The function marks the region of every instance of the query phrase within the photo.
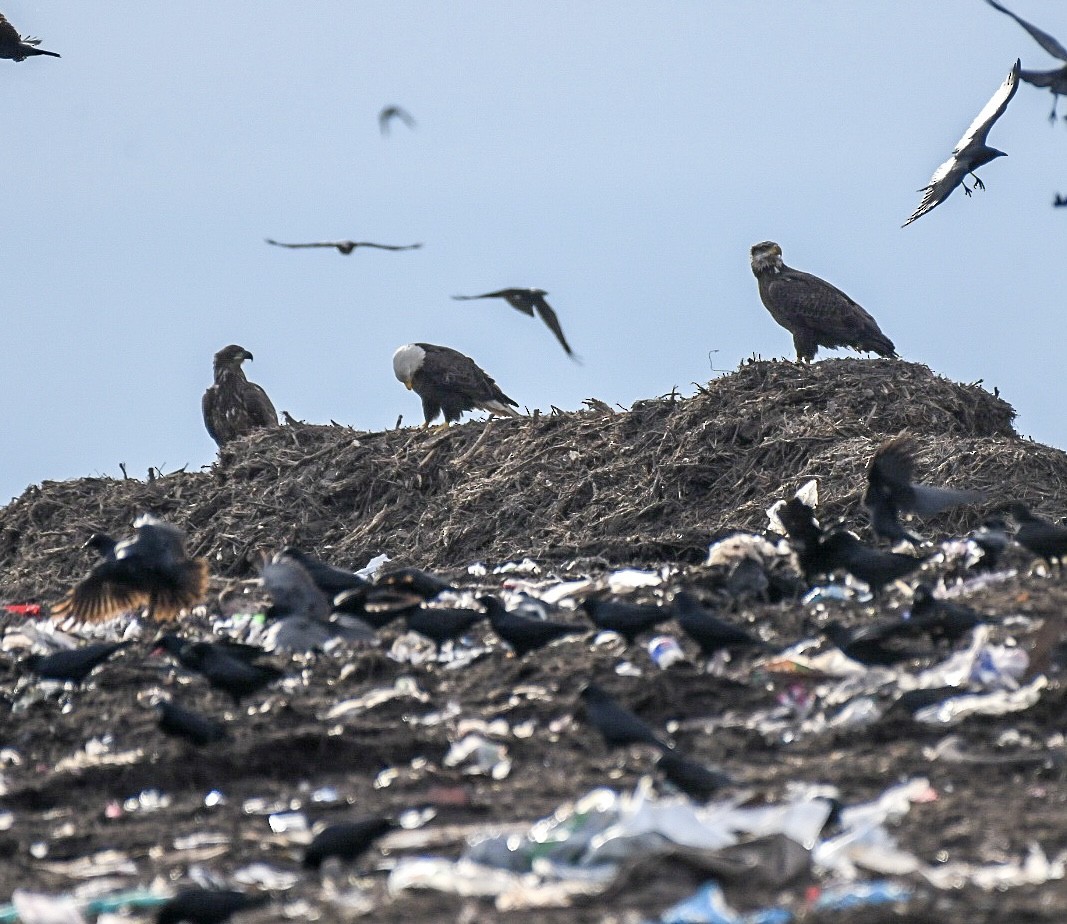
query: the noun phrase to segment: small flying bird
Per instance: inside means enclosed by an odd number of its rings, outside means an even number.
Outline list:
[[[19,62],[24,61],[27,57],[43,55],[61,57],[58,53],[44,50],[37,47],[42,40],[27,36],[23,38],[2,13],[0,15],[0,58],[9,59]]]
[[[1067,207],[1067,196],[1056,194],[1053,205],[1055,207]]]
[[[21,660],[21,665],[41,678],[66,683],[81,684],[95,668],[107,660],[120,649],[126,646],[128,642],[88,644],[79,648],[59,651],[49,655],[32,654]]]
[[[389,136],[391,127],[391,122],[395,119],[400,121],[413,131],[416,126],[416,121],[406,110],[397,105],[390,105],[383,107],[379,113],[378,118],[380,131],[383,136]]]
[[[317,869],[329,858],[335,857],[343,861],[355,861],[379,839],[396,827],[396,822],[388,817],[374,816],[352,822],[341,822],[326,827],[316,835],[306,849],[303,861],[304,868]]]
[[[494,414],[515,417],[521,416],[516,410],[518,403],[503,393],[494,380],[470,358],[451,348],[425,343],[410,343],[397,349],[393,357],[393,367],[396,378],[421,398],[424,414],[424,430],[439,413],[444,415],[444,427],[459,419],[463,412],[478,409]]]
[[[451,297],[455,300],[473,300],[489,298],[502,298],[512,307],[530,317],[538,316],[554,335],[565,351],[575,362],[580,362],[580,358],[575,355],[564,335],[556,313],[543,297],[549,293],[539,288],[508,288],[473,296],[459,295]]]
[[[603,600],[588,598],[578,605],[598,629],[614,632],[624,637],[628,645],[632,645],[637,636],[672,618],[674,614],[671,608],[650,604],[638,604],[621,601]]]
[[[196,745],[203,746],[229,737],[225,725],[167,700],[161,700],[157,706],[159,713],[158,728],[166,734],[185,739]]]
[[[189,559],[184,548],[184,534],[179,528],[149,514],[143,514],[134,523],[135,535],[117,543],[109,554],[96,564],[89,574],[52,608],[52,615],[59,617],[71,616],[81,621],[99,622],[118,614],[147,605],[149,617],[165,621],[176,619],[181,611],[192,607],[206,596],[210,576],[208,564],[204,558]]]
[[[1067,554],[1067,528],[1051,522],[1032,513],[1027,506],[1019,502],[1012,502],[1005,506],[1006,511],[1015,519],[1018,525],[1014,537],[1017,542],[1029,551],[1047,561],[1055,559],[1060,560]]]
[[[155,924],[225,924],[232,915],[267,904],[272,900],[269,894],[254,895],[232,890],[218,890],[193,887],[181,891],[160,907]]]
[[[220,447],[231,441],[247,435],[259,428],[274,428],[279,426],[277,412],[263,388],[247,379],[241,365],[244,360],[253,360],[253,354],[239,345],[231,344],[216,353],[213,359],[214,382],[205,392],[202,399],[202,411],[205,425],[210,435]]]
[[[1020,70],[1019,75],[1020,79],[1036,87],[1048,87],[1054,97],[1053,107],[1049,117],[1049,122],[1054,122],[1057,114],[1058,95],[1067,95],[1067,65],[1050,71],[1038,71]],[[992,7],[1012,18],[1048,53],[1059,60],[1067,62],[1067,49],[1053,37],[1019,17],[994,0],[986,0]]]
[[[905,227],[943,202],[960,185],[968,197],[973,191],[963,182],[968,174],[974,179],[974,188],[985,189],[984,183],[973,172],[999,156],[1006,156],[1005,152],[988,146],[986,142],[990,129],[1003,113],[1017,90],[1020,64],[1018,59],[1005,80],[968,128],[953,150],[951,156],[936,170],[927,186],[920,190],[923,194],[920,204],[904,223]]]
[[[899,519],[900,513],[911,513],[924,517],[932,516],[954,506],[982,502],[986,495],[980,491],[937,487],[913,482],[915,464],[914,457],[917,446],[915,439],[909,436],[902,436],[880,446],[868,465],[867,474],[868,485],[862,501],[869,514],[872,528],[878,537],[894,541],[920,542],[917,538],[905,530]]]
[[[301,243],[285,243],[276,241],[272,239],[264,239],[268,244],[292,249],[309,248],[334,248],[344,255],[350,255],[356,248],[365,247],[394,251],[400,251],[418,249],[422,247],[422,243],[417,243],[410,245],[387,245],[370,242],[358,242],[349,240]]]
[[[874,318],[861,306],[841,290],[817,276],[798,270],[783,263],[781,246],[771,240],[752,245],[750,252],[751,269],[757,280],[761,301],[776,322],[792,334],[798,362],[811,362],[820,346],[829,348],[848,347],[861,352],[875,352],[882,357],[896,357],[894,343],[883,334]]]
[[[636,744],[647,744],[663,752],[671,751],[672,747],[655,734],[649,725],[619,703],[605,691],[595,684],[589,683],[582,689],[580,696],[583,702],[586,719],[599,731],[609,749]]]

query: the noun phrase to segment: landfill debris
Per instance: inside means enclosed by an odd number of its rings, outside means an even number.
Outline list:
[[[504,780],[511,772],[511,763],[506,746],[489,740],[477,734],[470,734],[453,743],[443,759],[443,764],[447,767],[461,767],[463,773],[487,775],[496,780]]]

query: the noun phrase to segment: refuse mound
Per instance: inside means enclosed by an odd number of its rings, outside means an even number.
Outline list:
[[[790,362],[753,360],[702,387],[689,399],[674,393],[617,411],[593,399],[581,411],[537,413],[528,418],[473,422],[438,432],[407,429],[370,433],[343,427],[297,423],[261,432],[225,447],[208,472],[161,474],[148,480],[91,478],[33,486],[0,511],[0,557],[7,599],[51,599],[85,571],[88,556],[80,546],[96,530],[124,535],[139,512],[150,511],[187,529],[191,552],[208,557],[218,577],[244,577],[255,573],[260,551],[291,543],[342,564],[361,564],[383,551],[400,563],[439,568],[531,557],[546,563],[595,558],[607,563],[699,562],[711,537],[727,529],[761,529],[768,504],[813,477],[821,482],[823,521],[848,513],[854,523],[868,460],[880,442],[907,431],[919,440],[918,472],[926,481],[986,490],[994,501],[1017,496],[1039,509],[1067,507],[1067,454],[1017,436],[1012,406],[977,384],[955,384],[920,364],[887,360],[833,359],[806,366]],[[937,533],[976,526],[982,511],[964,508],[924,525]]]

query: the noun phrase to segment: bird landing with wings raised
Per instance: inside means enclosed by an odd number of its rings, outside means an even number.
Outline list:
[[[509,288],[472,296],[462,295],[452,296],[456,300],[473,300],[489,298],[502,298],[512,307],[530,317],[537,315],[553,334],[569,357],[581,364],[581,359],[573,351],[566,339],[556,313],[546,300],[547,291],[539,288]]]
[[[1005,80],[968,128],[953,150],[952,154],[935,172],[927,186],[920,190],[923,194],[920,204],[904,223],[905,227],[943,202],[957,186],[961,186],[969,197],[973,192],[964,182],[967,175],[973,176],[975,188],[984,189],[984,184],[973,172],[1001,155],[1006,157],[1005,153],[986,144],[990,129],[1004,112],[1018,88],[1020,61],[1017,60]]]

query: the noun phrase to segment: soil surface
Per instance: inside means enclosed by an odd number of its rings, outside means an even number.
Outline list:
[[[358,434],[336,427],[287,426],[227,448],[211,472],[166,474],[148,481],[98,479],[34,486],[0,513],[4,601],[45,603],[43,615],[0,614],[0,900],[20,889],[87,897],[145,887],[161,893],[198,881],[272,894],[273,903],[237,918],[249,922],[283,920],[634,922],[653,920],[708,880],[697,862],[651,849],[629,860],[605,890],[553,907],[524,907],[430,889],[389,890],[389,871],[412,856],[459,858],[472,838],[524,828],[600,786],[626,793],[651,782],[653,798],[678,798],[656,773],[653,751],[639,746],[609,752],[585,719],[578,693],[595,680],[690,756],[733,777],[724,793],[754,805],[788,802],[799,784],[832,786],[845,806],[864,802],[907,780],[927,779],[929,792],[886,826],[897,846],[928,868],[963,863],[986,868],[1067,857],[1065,693],[1058,646],[1067,591],[1060,574],[1013,547],[989,578],[939,541],[971,530],[1002,500],[1020,496],[1048,516],[1067,508],[1067,455],[1016,436],[1010,407],[976,385],[954,385],[918,365],[833,359],[805,369],[790,363],[753,363],[686,398],[666,397],[617,414],[608,409],[459,427],[448,433]],[[605,588],[613,570],[638,565],[659,577],[626,598],[666,604],[677,589],[690,588],[778,649],[812,638],[832,618],[854,626],[901,613],[911,604],[909,586],[893,585],[876,599],[801,603],[805,586],[784,556],[774,561],[766,593],[738,597],[729,584],[730,563],[704,564],[709,543],[731,528],[761,531],[768,506],[814,476],[819,482],[823,523],[840,516],[869,540],[859,503],[866,461],[877,444],[904,431],[919,439],[922,480],[987,490],[991,502],[913,526],[933,541],[917,580],[939,584],[994,620],[990,642],[1022,647],[1031,663],[1019,683],[1048,678],[1034,706],[1002,715],[976,715],[948,725],[922,722],[894,701],[899,684],[877,692],[872,720],[800,730],[802,716],[837,716],[839,681],[785,669],[772,658],[743,655],[709,670],[674,621],[656,631],[679,638],[686,659],[662,670],[649,658],[646,634],[634,646],[592,630],[517,659],[483,622],[439,660],[399,622],[381,630],[378,645],[341,645],[327,652],[269,658],[287,677],[237,705],[152,648],[160,629],[177,629],[184,637],[257,639],[265,600],[253,580],[259,551],[293,542],[340,565],[361,568],[376,552],[442,573],[460,590],[451,605],[471,605],[478,593],[549,592],[562,581],[586,580],[552,617],[584,624],[573,603]],[[51,627],[46,606],[92,565],[80,543],[97,528],[122,534],[145,508],[188,529],[190,551],[208,556],[214,575],[210,600],[175,626],[159,627],[134,614],[94,626],[58,626],[71,639],[128,638],[130,642],[78,689],[39,683],[19,662]],[[971,881],[940,889],[918,871],[858,872],[859,879],[891,879],[913,890],[906,902],[819,912],[808,899],[840,878],[810,864],[785,883],[757,873],[722,881],[728,901],[742,912],[781,904],[808,921],[1063,921],[1067,879],[990,888]],[[313,824],[421,809],[420,825],[390,834],[354,863],[309,872],[300,863],[310,831],[283,830],[286,812]],[[231,738],[201,748],[161,734],[152,703],[161,695],[225,722]],[[473,733],[506,747],[511,771],[475,774],[444,761],[452,744]],[[900,670],[911,676],[967,646],[969,635],[953,646],[933,643]],[[530,556],[539,570],[493,570]],[[149,920],[154,911],[121,911],[119,920]],[[773,730],[765,719],[776,708],[787,720]]]

